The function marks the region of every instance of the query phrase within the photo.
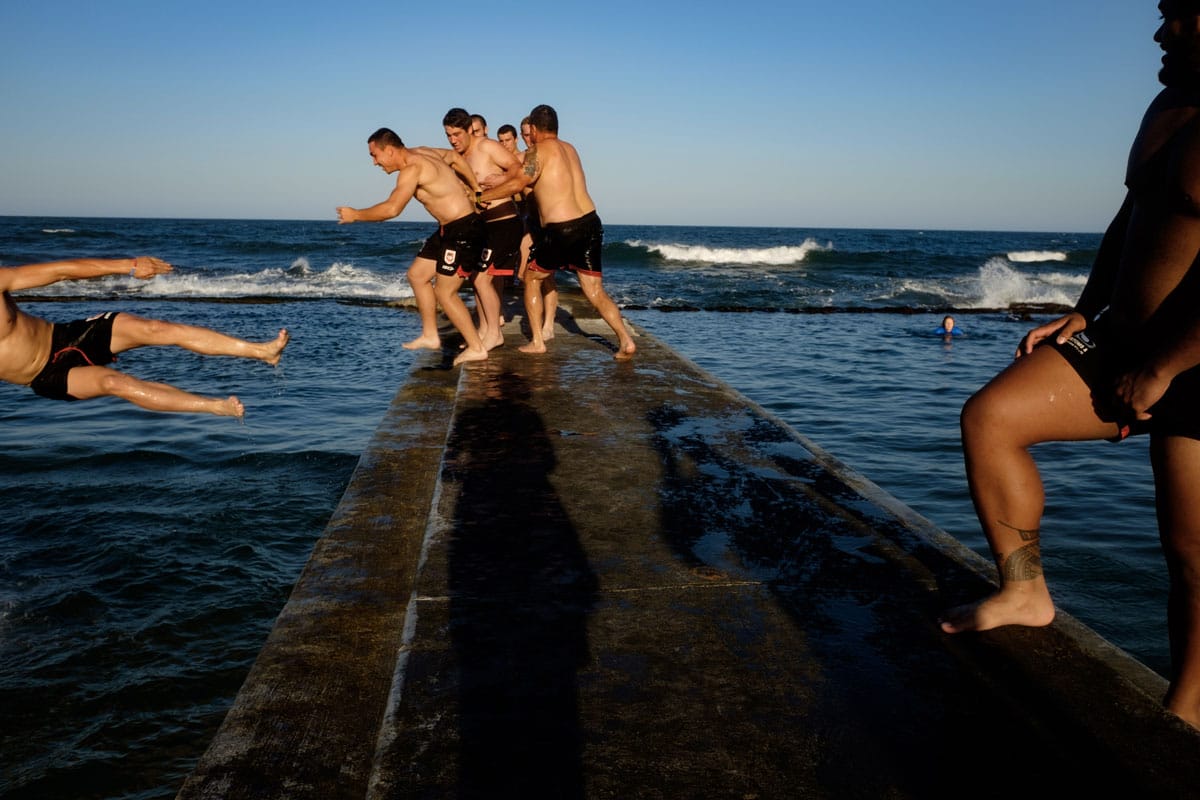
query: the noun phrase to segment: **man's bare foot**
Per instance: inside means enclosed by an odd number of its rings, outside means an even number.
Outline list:
[[[542,339],[545,341],[549,341],[555,339],[555,332],[554,327],[552,322],[549,326],[543,328],[542,333]]]
[[[286,328],[281,330],[275,339],[269,342],[263,343],[266,349],[265,354],[262,359],[266,363],[274,366],[278,364],[281,358],[282,352],[290,340],[290,334]]]
[[[983,631],[1006,625],[1020,625],[1032,627],[1048,626],[1053,620],[1056,613],[1048,592],[1033,591],[1028,592],[1000,592],[974,603],[951,608],[940,615],[939,624],[943,631],[950,634],[971,631]]]
[[[537,354],[543,354],[547,352],[547,348],[543,340],[542,342],[531,342],[521,346],[517,349],[522,353]]]
[[[453,361],[454,366],[469,362],[483,361],[488,359],[488,351],[481,347],[477,348],[468,348],[463,350]]]
[[[637,349],[635,344],[631,339],[620,345],[618,350],[614,355],[614,359],[620,361],[627,361],[632,359]]]
[[[244,406],[240,400],[235,396],[232,395],[225,400],[214,400],[214,404],[211,410],[214,415],[221,416],[226,416],[240,418],[244,417]]]
[[[504,344],[504,336],[500,333],[498,333],[493,336],[481,338],[485,349],[489,351],[501,346]]]
[[[422,335],[408,342],[402,344],[402,348],[410,350],[421,349],[440,350],[441,346],[440,337]]]

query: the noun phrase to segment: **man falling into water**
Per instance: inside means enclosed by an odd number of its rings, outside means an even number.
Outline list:
[[[439,223],[439,228],[425,243],[410,267],[408,274],[422,320],[422,334],[404,345],[406,349],[440,349],[441,344],[436,322],[436,301],[465,340],[466,346],[454,361],[454,365],[488,359],[487,351],[458,292],[463,283],[478,270],[486,236],[484,226],[464,188],[463,181],[479,189],[471,170],[459,158],[460,168],[453,169],[442,152],[429,148],[408,148],[394,131],[382,127],[368,138],[368,150],[375,164],[389,174],[397,173],[396,186],[387,199],[369,208],[357,209],[343,206],[336,209],[341,224],[368,221],[382,221],[398,216],[414,196]]]
[[[1039,526],[1044,503],[1043,487],[1028,448],[1044,441],[1118,439],[1133,433],[1149,432],[1160,537],[1169,572],[1168,625],[1173,666],[1166,707],[1196,728],[1200,723],[1200,312],[1200,0],[1164,0],[1158,4],[1163,18],[1154,38],[1165,52],[1160,80],[1166,88],[1151,102],[1132,146],[1126,174],[1127,197],[1106,232],[1087,283],[1073,312],[1033,330],[1021,342],[1015,362],[966,402],[961,421],[968,480],[974,504],[999,569],[1000,591],[975,603],[945,611],[941,625],[946,632],[979,631],[1010,624],[1044,627],[1056,614],[1041,567]]]
[[[601,257],[603,228],[594,203],[588,193],[580,158],[573,146],[558,138],[558,121],[556,111],[548,105],[539,105],[529,114],[532,145],[526,152],[521,178],[496,184],[484,181],[483,202],[504,199],[528,186],[532,187],[532,198],[536,203],[542,229],[535,256],[527,266],[524,288],[525,306],[533,340],[519,349],[524,353],[544,353],[547,349],[543,333],[544,311],[542,289],[543,280],[560,270],[569,269],[576,272],[583,293],[618,337],[616,360],[630,360],[636,351],[636,346],[621,317],[620,310],[603,289]]]
[[[140,256],[130,259],[80,259],[0,268],[0,380],[31,387],[35,393],[51,399],[74,401],[112,395],[152,411],[209,413],[220,416],[243,417],[245,407],[235,395],[224,399],[198,396],[167,384],[144,381],[108,367],[118,354],[141,346],[174,345],[199,354],[246,357],[277,365],[290,336],[285,328],[272,340],[255,344],[205,328],[142,318],[123,312],[108,312],[89,319],[56,325],[20,311],[9,292],[50,285],[60,281],[124,274],[143,280],[171,271],[172,266],[156,258]]]

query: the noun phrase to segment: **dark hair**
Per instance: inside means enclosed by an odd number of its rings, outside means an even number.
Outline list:
[[[556,111],[549,105],[542,104],[535,107],[530,113],[530,124],[540,130],[548,133],[557,134],[558,130],[558,120]]]
[[[504,124],[499,128],[497,132],[497,136],[503,135],[505,133],[511,133],[514,138],[517,138],[517,130],[513,125],[509,124]]]
[[[374,143],[379,145],[400,148],[405,147],[399,136],[389,128],[380,128],[372,134],[368,139],[368,144]]]
[[[462,108],[455,107],[450,109],[443,117],[443,126],[458,128],[468,132],[471,127],[471,115]]]
[[[487,124],[486,120],[482,115],[478,114],[471,114],[471,119],[479,121],[483,128],[487,128]]]

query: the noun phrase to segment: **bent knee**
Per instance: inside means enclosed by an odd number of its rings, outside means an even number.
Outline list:
[[[96,380],[96,386],[100,394],[120,397],[124,397],[137,390],[140,381],[117,371],[110,370]]]
[[[82,400],[105,396],[114,396],[123,397],[133,389],[132,379],[120,372],[104,367],[78,367],[71,370],[68,376],[67,390],[70,396]]]
[[[999,436],[1003,437],[1007,431],[1011,430],[1011,423],[1008,419],[1008,410],[1002,402],[985,387],[971,396],[964,404],[960,414],[960,428],[964,445]]]

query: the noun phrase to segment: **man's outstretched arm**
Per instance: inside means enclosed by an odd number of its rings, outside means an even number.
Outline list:
[[[415,168],[400,171],[396,186],[386,200],[364,209],[360,209],[344,206],[336,208],[340,224],[347,224],[357,222],[379,222],[399,216],[415,194],[418,186],[419,170]]]
[[[111,275],[127,274],[144,280],[173,270],[171,265],[159,259],[146,256],[140,256],[133,258],[113,259],[84,258],[0,268],[0,291],[14,291],[50,285],[65,280],[87,279]]]

